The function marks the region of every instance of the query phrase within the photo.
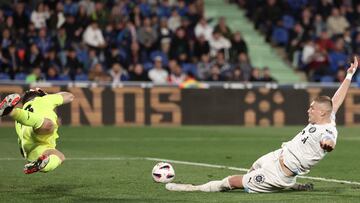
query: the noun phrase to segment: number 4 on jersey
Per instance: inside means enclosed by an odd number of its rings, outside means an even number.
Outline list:
[[[304,143],[302,144],[305,144],[307,140],[309,137],[309,136],[305,137],[300,140]]]

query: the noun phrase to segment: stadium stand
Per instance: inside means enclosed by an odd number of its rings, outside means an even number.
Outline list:
[[[244,9],[248,18],[253,22],[253,26],[263,34],[267,42],[284,48],[288,59],[297,69],[306,73],[308,81],[317,82],[324,82],[339,81],[339,76],[347,66],[353,55],[357,55],[360,53],[358,48],[360,19],[360,1],[356,0],[343,1],[337,0],[317,0],[313,1],[307,0],[261,0],[257,1],[243,0],[231,1],[238,4],[240,8]]]
[[[188,75],[198,80],[211,81],[215,79],[211,75],[219,73],[218,81],[248,81],[253,68],[260,68],[268,67],[276,80],[280,82],[293,82],[299,80],[272,51],[264,42],[255,43],[260,39],[251,37],[255,32],[248,29],[250,23],[241,18],[236,22],[241,12],[237,9],[230,9],[229,15],[219,16],[204,15],[204,8],[210,2],[226,3],[220,1],[184,0],[131,0],[117,1],[67,0],[65,1],[2,1],[0,9],[0,21],[1,45],[0,64],[1,80],[17,80],[29,82],[40,81],[97,81],[102,77],[101,81],[117,83],[124,81],[137,81],[141,78],[147,79],[144,75],[153,70],[156,57],[161,57],[163,68],[168,74],[167,79],[161,81],[171,84],[171,71],[168,64],[170,60],[175,60],[180,65],[182,74]],[[118,64],[122,67],[115,74],[112,69],[114,64]],[[134,73],[135,68],[141,65],[141,77]],[[286,19],[286,26],[291,27],[292,23],[290,15]],[[204,70],[202,58],[208,58],[208,64]],[[201,23],[209,28],[204,30],[200,25]],[[226,4],[224,10],[233,6]],[[281,44],[286,44],[286,40],[282,40]]]

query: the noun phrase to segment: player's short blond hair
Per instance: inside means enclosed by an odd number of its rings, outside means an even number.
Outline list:
[[[319,96],[315,98],[314,101],[314,102],[325,105],[327,108],[327,110],[331,112],[333,108],[333,106],[332,99],[330,97],[326,96]]]

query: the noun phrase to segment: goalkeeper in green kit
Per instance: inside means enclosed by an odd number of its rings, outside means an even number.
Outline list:
[[[32,89],[25,92],[25,93],[22,97],[18,94],[12,94],[5,97],[0,104],[0,117],[8,116],[15,120],[15,126],[18,137],[19,146],[23,156],[28,162],[24,168],[24,173],[29,174],[37,172],[48,172],[53,170],[59,166],[65,160],[65,156],[60,151],[56,149],[56,140],[59,136],[57,132],[59,126],[57,122],[58,117],[54,110],[58,106],[72,102],[74,98],[73,94],[68,92],[61,92],[54,94],[48,94],[40,89],[32,90]],[[22,101],[23,107],[21,108],[16,106]]]

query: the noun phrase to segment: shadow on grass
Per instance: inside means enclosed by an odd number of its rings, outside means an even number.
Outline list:
[[[103,196],[99,196],[99,194],[89,195],[83,194],[82,190],[87,190],[88,186],[84,185],[68,184],[57,184],[53,185],[39,186],[33,188],[29,191],[19,190],[12,190],[12,194],[16,196],[15,202],[20,202],[24,201],[29,202],[131,202],[129,203],[136,202],[148,202],[152,203],[165,201],[160,198],[159,199],[155,198],[148,198],[144,199],[133,197],[125,198],[127,197],[105,197],[109,194],[104,194]],[[177,200],[173,200],[170,202],[181,202],[183,201]],[[115,194],[112,196],[121,196],[121,194]]]

